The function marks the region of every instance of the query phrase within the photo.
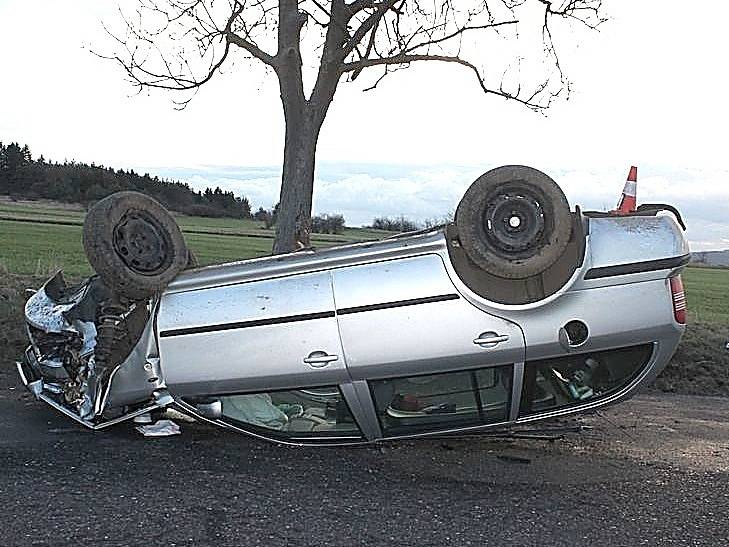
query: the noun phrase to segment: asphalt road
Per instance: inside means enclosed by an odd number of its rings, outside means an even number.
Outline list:
[[[89,433],[29,397],[20,387],[3,386],[0,395],[0,545],[171,545],[266,546],[381,545],[411,546],[477,545],[727,545],[729,525],[729,399],[645,395],[579,422],[592,429],[554,441],[476,438],[393,443],[357,448],[286,448],[196,424],[183,424],[182,436],[158,439],[142,438],[126,425],[105,432]]]

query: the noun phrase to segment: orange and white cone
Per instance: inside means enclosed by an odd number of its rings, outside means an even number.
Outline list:
[[[631,166],[622,194],[616,209],[613,212],[620,214],[624,214],[634,212],[637,206],[636,192],[637,186],[637,166]]]

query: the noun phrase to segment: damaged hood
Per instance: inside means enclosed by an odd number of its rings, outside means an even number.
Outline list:
[[[25,317],[28,324],[33,327],[47,333],[69,334],[79,332],[78,323],[94,322],[97,302],[101,300],[108,291],[96,276],[87,279],[77,286],[67,286],[60,270],[28,299],[25,306]]]
[[[74,291],[70,291],[64,295],[59,288],[65,285],[61,272],[59,271],[28,299],[25,306],[25,317],[28,324],[47,333],[76,333],[77,329],[73,327],[67,316],[85,297],[89,289],[89,283],[84,284]]]

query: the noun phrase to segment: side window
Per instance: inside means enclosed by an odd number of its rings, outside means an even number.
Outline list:
[[[370,381],[370,385],[379,419],[385,436],[404,435],[418,432],[439,430],[504,422],[509,419],[513,372],[512,365],[473,370]]]
[[[520,416],[536,414],[565,407],[576,406],[611,394],[628,385],[647,364],[653,352],[652,343],[638,346],[613,350],[581,354],[574,354],[563,357],[525,363],[524,375],[520,405]]]
[[[188,401],[199,409],[209,409],[214,403],[218,418],[242,429],[256,432],[264,436],[281,438],[302,437],[344,437],[361,438],[360,431],[338,387],[331,386],[295,390],[221,396],[196,403]]]

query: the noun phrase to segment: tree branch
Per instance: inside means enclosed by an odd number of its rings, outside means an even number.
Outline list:
[[[277,58],[267,53],[251,42],[239,36],[231,31],[227,31],[226,34],[226,39],[228,43],[232,43],[248,52],[254,57],[266,64],[273,67],[277,66]]]
[[[534,110],[541,110],[547,107],[534,102],[535,97],[544,89],[540,88],[527,99],[520,98],[517,94],[512,94],[500,88],[499,90],[489,88],[477,67],[470,62],[455,56],[427,54],[399,54],[391,57],[368,59],[363,59],[358,61],[348,62],[342,65],[342,73],[362,70],[364,68],[375,66],[407,65],[414,62],[423,61],[434,61],[458,64],[471,70],[476,77],[480,87],[485,94],[490,94],[499,96],[522,104]]]
[[[388,10],[392,9],[399,0],[384,0],[379,3],[373,3],[372,6],[376,8],[374,12],[368,16],[360,26],[353,34],[342,49],[341,53],[342,59],[345,59],[363,39],[367,34],[382,18]]]
[[[514,25],[518,24],[518,20],[509,20],[482,25],[472,26],[464,26],[449,34],[438,38],[422,42],[412,46],[406,47],[403,51],[403,53],[409,53],[428,46],[439,44],[452,39],[458,37],[468,31],[489,29],[509,25]]]

